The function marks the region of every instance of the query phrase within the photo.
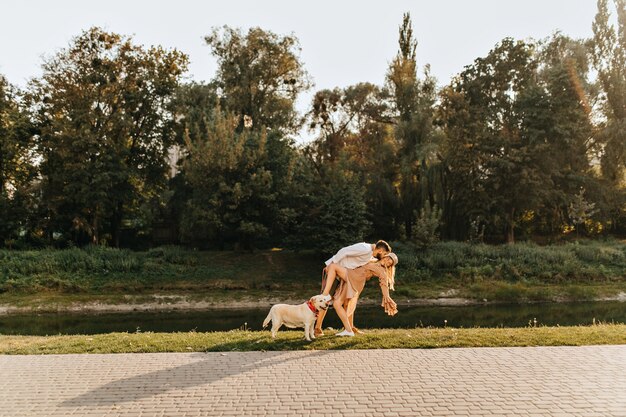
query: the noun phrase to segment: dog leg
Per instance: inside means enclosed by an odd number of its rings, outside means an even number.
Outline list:
[[[307,321],[304,325],[305,338],[307,341],[311,341],[310,334],[311,328],[311,324],[308,322]]]
[[[276,334],[279,328],[281,327],[282,323],[278,322],[274,323],[276,322],[273,320],[272,321],[272,331],[271,329],[272,338],[274,339],[276,338]]]

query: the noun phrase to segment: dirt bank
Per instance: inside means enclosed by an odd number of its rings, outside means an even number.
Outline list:
[[[0,315],[27,313],[79,312],[90,313],[132,312],[165,311],[193,311],[219,309],[228,309],[267,308],[276,303],[296,304],[303,303],[303,299],[276,298],[228,300],[207,298],[202,300],[193,300],[184,295],[165,295],[155,294],[150,296],[148,301],[134,302],[131,297],[127,297],[128,301],[112,303],[96,301],[65,303],[57,303],[35,304],[27,306],[19,306],[7,304],[0,304]],[[399,306],[463,306],[483,304],[492,304],[496,302],[485,300],[478,300],[454,297],[442,297],[430,299],[397,299]],[[617,301],[626,302],[626,292],[622,292],[613,297],[607,297],[594,300],[595,301]],[[360,305],[375,305],[379,303],[379,299],[364,298],[358,301]],[[569,302],[577,300],[559,299],[554,302]]]
[[[268,308],[272,305],[277,303],[296,304],[302,303],[303,299],[276,299],[272,298],[258,299],[214,300],[209,299],[199,300],[191,300],[185,295],[153,295],[151,301],[135,302],[131,301],[120,303],[111,303],[95,301],[91,302],[57,303],[48,303],[41,305],[18,306],[6,304],[0,304],[0,315],[7,314],[61,312],[80,312],[91,313],[149,311],[192,311],[218,309]],[[461,298],[438,298],[434,299],[398,299],[398,305],[432,305],[453,306],[472,305],[485,303],[474,300]],[[364,298],[358,301],[360,305],[376,305],[380,300]]]

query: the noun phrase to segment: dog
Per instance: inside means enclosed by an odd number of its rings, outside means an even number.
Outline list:
[[[307,302],[297,305],[279,304],[273,305],[263,323],[263,328],[267,327],[270,321],[272,322],[271,334],[274,339],[278,330],[283,324],[289,328],[295,328],[304,327],[305,338],[308,342],[315,338],[314,333],[314,327],[318,312],[321,310],[326,310],[331,303],[331,295],[318,295],[310,298]]]

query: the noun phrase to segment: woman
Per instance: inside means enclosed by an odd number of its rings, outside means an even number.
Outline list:
[[[398,262],[397,256],[393,253],[389,253],[378,262],[370,263],[354,269],[348,269],[336,264],[329,264],[327,271],[327,278],[326,285],[322,294],[329,295],[331,288],[336,277],[339,277],[340,283],[333,297],[333,305],[344,326],[344,330],[336,335],[339,336],[354,336],[351,324],[348,317],[353,314],[357,304],[351,300],[356,301],[357,297],[362,291],[367,281],[374,276],[378,276],[383,298],[381,306],[384,307],[385,311],[388,315],[395,315],[397,312],[397,304],[389,297],[389,289],[394,290],[395,268]],[[348,300],[347,309],[343,304]]]

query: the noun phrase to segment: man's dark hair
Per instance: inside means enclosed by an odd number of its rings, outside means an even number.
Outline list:
[[[391,248],[389,244],[385,241],[384,240],[380,240],[376,242],[375,247],[377,249],[382,249],[388,252],[391,252]]]

